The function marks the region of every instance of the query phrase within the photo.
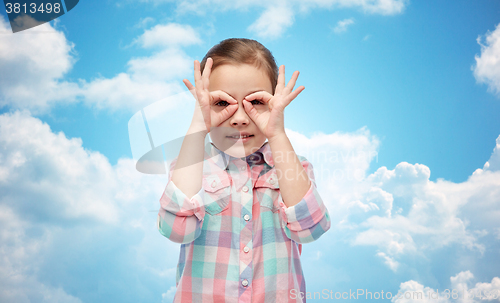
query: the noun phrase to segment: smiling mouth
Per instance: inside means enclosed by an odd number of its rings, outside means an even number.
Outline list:
[[[241,139],[239,138],[243,139],[255,136],[253,135],[236,135],[232,136],[227,136],[227,138],[237,139]]]

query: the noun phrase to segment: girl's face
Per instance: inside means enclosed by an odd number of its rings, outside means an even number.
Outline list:
[[[230,118],[223,122],[217,127],[213,127],[210,132],[210,137],[217,148],[223,151],[227,154],[239,158],[247,156],[258,150],[264,143],[266,138],[253,121],[248,116],[243,106],[243,99],[250,94],[259,91],[265,91],[272,94],[272,84],[270,79],[264,70],[248,64],[224,64],[211,71],[209,86],[209,91],[222,90],[238,101],[238,109]],[[229,104],[225,101],[218,100],[211,104],[211,109],[217,112],[221,110]],[[268,105],[256,100],[252,102],[256,110],[260,112],[269,110]]]

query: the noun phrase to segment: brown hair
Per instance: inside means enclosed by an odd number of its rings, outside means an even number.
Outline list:
[[[207,53],[201,62],[201,72],[204,69],[206,62],[209,57],[213,59],[212,71],[219,66],[226,64],[250,64],[255,66],[258,68],[263,68],[270,78],[272,85],[272,92],[274,95],[274,91],[277,84],[278,74],[278,68],[272,53],[260,43],[254,40],[241,38],[231,38],[222,41],[218,44],[212,47]]]

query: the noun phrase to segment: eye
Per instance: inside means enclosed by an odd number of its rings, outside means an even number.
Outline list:
[[[250,101],[252,105],[256,105],[263,104],[260,100],[254,100]]]
[[[229,102],[228,102],[224,100],[221,100],[217,102],[213,105],[225,107],[229,105]]]

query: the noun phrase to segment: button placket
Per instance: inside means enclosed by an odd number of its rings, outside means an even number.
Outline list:
[[[247,166],[246,162],[241,163],[241,159],[235,159],[230,162],[227,167],[227,170],[231,176],[235,188],[241,189],[251,178],[249,171],[246,167]],[[242,168],[245,167],[245,169]]]

